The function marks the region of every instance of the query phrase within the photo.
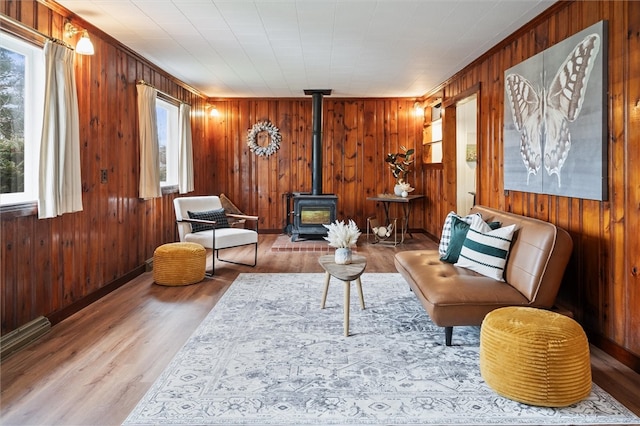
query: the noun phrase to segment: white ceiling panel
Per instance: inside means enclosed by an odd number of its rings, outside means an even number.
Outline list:
[[[305,88],[332,88],[334,96],[357,97],[418,97],[425,94],[553,4],[554,0],[85,0],[57,0],[60,4],[189,85],[212,97],[301,97]]]

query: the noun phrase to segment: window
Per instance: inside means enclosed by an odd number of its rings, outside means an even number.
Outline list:
[[[37,197],[39,151],[42,123],[44,84],[44,56],[43,49],[3,32],[1,37],[0,52],[0,204],[15,204],[35,201]]]
[[[178,186],[179,136],[178,122],[179,116],[179,107],[158,97],[156,101],[156,110],[159,148],[160,168],[160,176],[161,186]]]

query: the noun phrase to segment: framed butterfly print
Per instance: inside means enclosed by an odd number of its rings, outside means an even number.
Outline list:
[[[607,200],[607,110],[606,106],[607,22],[601,21],[505,71],[504,152],[504,189],[598,200]]]

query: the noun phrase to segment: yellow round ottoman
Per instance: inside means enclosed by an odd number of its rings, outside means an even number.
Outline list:
[[[168,286],[180,286],[193,284],[202,281],[205,275],[206,263],[206,250],[201,244],[186,242],[179,242],[165,244],[155,248],[153,260],[153,277],[156,284]]]
[[[554,312],[528,307],[507,307],[494,310],[485,316],[481,327],[480,336],[480,372],[487,384],[500,395],[516,401],[531,405],[551,407],[561,407],[570,405],[584,399],[590,394],[592,385],[589,346],[586,336],[581,326],[571,318]]]

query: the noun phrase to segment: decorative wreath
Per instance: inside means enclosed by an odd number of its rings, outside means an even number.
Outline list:
[[[257,122],[249,131],[247,137],[247,143],[251,151],[260,156],[269,156],[275,153],[279,149],[282,138],[279,132],[279,129],[270,122]],[[270,140],[268,146],[262,146],[257,143],[257,135],[265,130],[269,135]]]

